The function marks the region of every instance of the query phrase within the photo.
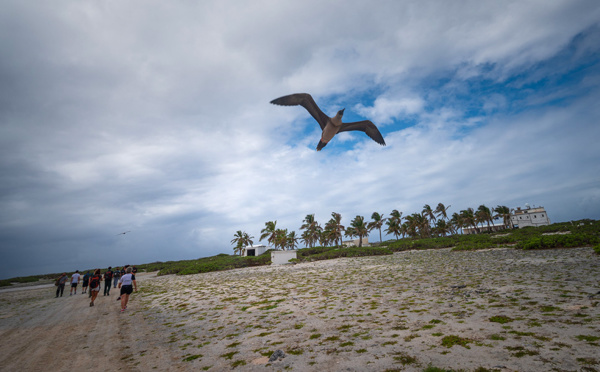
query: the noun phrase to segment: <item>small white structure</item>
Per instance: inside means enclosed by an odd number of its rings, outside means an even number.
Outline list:
[[[295,250],[289,250],[287,251],[272,251],[271,253],[271,257],[272,265],[277,265],[290,264],[289,260],[297,258],[297,251]]]
[[[534,226],[534,227],[546,225],[550,225],[550,220],[544,207],[535,207],[531,208],[527,203],[525,209],[518,207],[512,211],[511,216],[511,221],[514,228],[522,228],[530,226]]]
[[[342,245],[346,245],[346,247],[354,247],[352,246],[358,247],[359,245],[360,239],[355,239],[353,240],[344,241],[343,240]],[[362,240],[362,246],[364,247],[368,247],[369,245],[368,241],[368,237],[363,237]]]
[[[263,245],[253,245],[245,248],[243,252],[243,256],[258,256],[264,254],[267,250],[272,248]]]
[[[472,227],[463,227],[462,230],[463,234],[467,235],[471,234],[475,234],[479,232],[486,232],[491,231],[495,232],[500,231],[505,229],[507,227],[503,225],[505,224],[491,224],[488,228],[487,224],[479,226],[476,229]]]

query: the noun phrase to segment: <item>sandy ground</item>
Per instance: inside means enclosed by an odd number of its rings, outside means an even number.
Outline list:
[[[600,297],[591,299],[587,296],[600,290],[600,258],[589,247],[565,250],[523,251],[500,249],[472,252],[441,250],[403,252],[390,256],[342,259],[294,265],[261,267],[186,276],[162,276],[144,274],[139,276],[140,292],[134,295],[126,313],[120,315],[116,289],[110,297],[99,296],[95,307],[90,307],[86,294],[54,299],[54,287],[32,287],[16,291],[0,290],[0,370],[5,371],[69,371],[88,367],[115,370],[225,371],[235,369],[243,371],[421,371],[428,366],[465,371],[600,371]],[[269,356],[280,349],[285,356],[269,363]]]

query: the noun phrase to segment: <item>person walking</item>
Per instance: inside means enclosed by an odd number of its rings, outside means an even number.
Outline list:
[[[126,274],[126,270],[129,266],[130,265],[125,265],[125,267],[124,265],[120,271],[120,275],[121,277]],[[121,300],[121,296],[120,294],[116,300],[119,301]]]
[[[121,269],[120,271],[118,267],[114,270],[113,277],[113,288],[117,288],[117,285],[120,278],[122,274],[121,273]]]
[[[100,270],[101,269],[95,269],[94,273],[91,277],[89,281],[89,285],[91,297],[90,307],[94,306],[94,302],[99,293],[101,284],[102,276]]]
[[[58,298],[60,293],[61,298],[63,295],[64,290],[66,282],[68,279],[68,277],[66,273],[62,273],[62,274],[55,282],[55,286],[57,286],[56,294],[56,298]]]
[[[135,277],[132,273],[132,267],[127,267],[126,274],[121,277],[119,281],[118,286],[120,288],[121,300],[121,312],[124,312],[127,307],[127,302],[128,304],[129,297],[133,291],[137,292],[137,285]]]
[[[88,293],[87,292],[87,288],[89,283],[89,279],[91,275],[89,271],[83,276],[82,285],[82,294]]]
[[[110,291],[111,287],[113,274],[112,267],[109,266],[107,270],[104,274],[104,279],[105,283],[104,288],[104,296],[106,296],[110,295]]]
[[[76,294],[78,282],[79,282],[80,275],[78,270],[76,270],[76,272],[72,275],[71,280],[71,286],[70,295],[72,295],[74,290],[75,295]]]

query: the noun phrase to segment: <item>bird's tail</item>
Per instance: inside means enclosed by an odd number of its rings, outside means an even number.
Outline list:
[[[317,146],[316,150],[319,151],[327,145],[327,142],[322,142],[324,141],[320,140],[318,145]]]

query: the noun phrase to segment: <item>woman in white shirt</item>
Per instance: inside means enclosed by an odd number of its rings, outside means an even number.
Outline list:
[[[130,295],[134,290],[137,292],[137,284],[135,279],[135,275],[132,274],[132,268],[128,267],[125,274],[119,279],[118,288],[120,288],[121,300],[121,312],[124,312],[127,307],[128,300]]]

